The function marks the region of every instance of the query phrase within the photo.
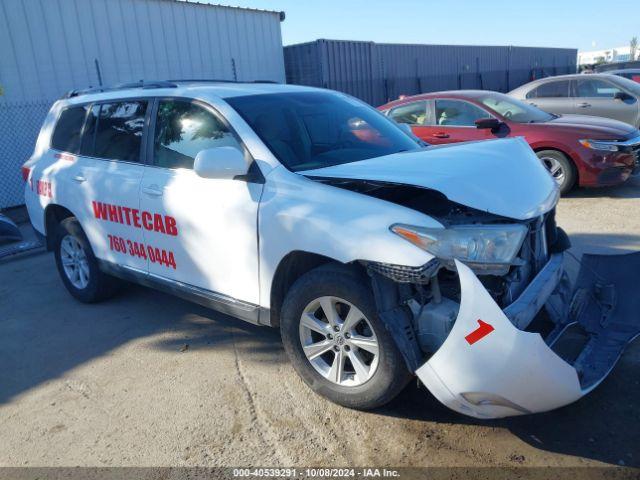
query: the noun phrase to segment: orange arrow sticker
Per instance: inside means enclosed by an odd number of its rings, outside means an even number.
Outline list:
[[[479,325],[477,329],[473,331],[466,336],[465,335],[465,340],[471,345],[477,342],[495,330],[493,326],[479,319],[477,321]]]

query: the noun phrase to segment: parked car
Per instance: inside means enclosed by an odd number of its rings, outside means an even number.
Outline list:
[[[609,118],[625,122],[635,127],[640,127],[640,84],[628,79],[607,73],[601,74],[580,75],[580,74],[549,77],[531,82],[510,92],[509,95],[536,106],[545,111],[556,114],[575,114],[596,116]]]
[[[286,352],[303,380],[316,392],[349,408],[373,408],[392,400],[415,373],[442,403],[461,413],[485,419],[550,410],[576,400],[599,384],[616,362],[627,342],[640,332],[639,297],[634,295],[640,255],[585,257],[574,296],[563,268],[563,254],[570,242],[553,218],[559,189],[525,141],[516,138],[428,148],[371,107],[345,94],[306,87],[266,84],[158,82],[73,93],[54,104],[39,135],[33,156],[24,166],[25,200],[32,223],[54,254],[60,276],[69,293],[82,302],[95,302],[112,296],[123,279],[160,289],[256,324],[279,328]]]
[[[632,68],[628,69],[611,70],[607,71],[608,74],[617,75],[634,81],[635,82],[640,83],[640,68]]]
[[[396,122],[409,125],[416,136],[428,143],[438,144],[523,136],[550,172],[564,194],[575,185],[586,186],[612,185],[623,182],[637,169],[640,161],[640,131],[622,122],[595,117],[550,114],[528,104],[501,93],[486,91],[451,91],[411,96],[384,105],[378,108]]]

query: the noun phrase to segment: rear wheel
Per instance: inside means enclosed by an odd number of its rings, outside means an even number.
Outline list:
[[[61,221],[57,228],[55,239],[55,258],[59,274],[67,290],[77,299],[86,303],[92,303],[109,298],[116,292],[119,283],[117,279],[107,275],[100,271],[97,260],[93,252],[86,236],[79,223],[75,217],[70,217]]]
[[[569,192],[573,187],[577,178],[576,168],[572,162],[566,155],[559,151],[555,150],[542,150],[535,153],[550,173],[558,185],[562,194]]]
[[[330,264],[315,269],[301,277],[293,286],[287,295],[282,309],[281,330],[284,347],[297,372],[314,391],[334,402],[351,408],[370,409],[383,405],[393,399],[405,386],[411,377],[403,359],[388,331],[378,317],[373,297],[366,278],[357,271],[339,264]]]

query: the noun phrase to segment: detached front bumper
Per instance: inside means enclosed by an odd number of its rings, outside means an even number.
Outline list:
[[[469,267],[456,261],[461,287],[461,301],[458,316],[450,333],[436,353],[415,372],[419,378],[442,403],[460,413],[479,418],[495,418],[547,411],[570,403],[580,398],[598,385],[612,369],[627,344],[640,333],[640,297],[634,294],[632,277],[640,270],[640,254],[609,256],[585,255],[574,295],[566,291],[566,284],[563,280],[562,254],[554,255],[516,302],[502,311]],[[554,317],[555,328],[543,338],[539,333],[523,331],[544,305]],[[556,353],[553,348],[574,325],[580,326],[583,339],[577,352],[570,354]],[[572,297],[570,306],[567,297]]]

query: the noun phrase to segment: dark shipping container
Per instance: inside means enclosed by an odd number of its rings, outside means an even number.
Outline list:
[[[409,44],[379,44],[372,42],[329,40],[319,40],[312,42],[288,46],[284,48],[287,83],[335,89],[355,96],[375,106],[405,95],[445,90],[468,89],[485,89],[506,92],[534,79],[551,75],[576,73],[577,49],[495,46],[415,45]]]

